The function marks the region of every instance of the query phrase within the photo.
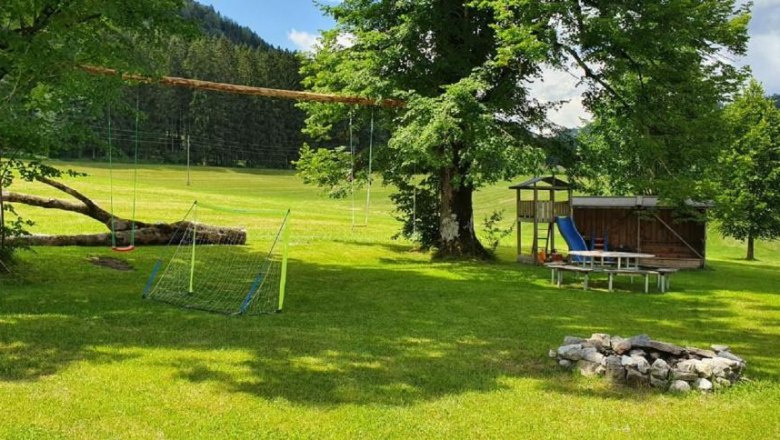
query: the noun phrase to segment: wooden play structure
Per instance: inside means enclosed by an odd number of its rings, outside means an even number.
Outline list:
[[[706,261],[706,223],[703,215],[710,206],[704,203],[688,202],[688,208],[698,216],[679,217],[675,209],[660,203],[656,196],[600,197],[573,196],[570,184],[554,176],[534,178],[510,187],[517,192],[517,260],[524,263],[539,264],[549,260],[554,250],[561,254],[566,253],[567,245],[561,242],[559,250],[555,247],[556,232],[555,224],[558,217],[567,217],[572,220],[588,249],[648,253],[657,257],[640,263],[651,266],[673,268],[703,268]],[[532,236],[530,247],[523,243],[523,224],[532,226]]]
[[[573,216],[571,201],[572,195],[572,190],[569,183],[553,176],[534,178],[510,187],[516,191],[517,197],[517,261],[534,264],[542,264],[555,248],[555,221],[558,216]],[[522,227],[524,223],[530,223],[533,231],[530,253],[522,253]]]

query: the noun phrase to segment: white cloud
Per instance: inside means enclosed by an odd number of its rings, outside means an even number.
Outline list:
[[[315,50],[318,44],[319,37],[317,35],[304,31],[299,31],[293,28],[288,32],[287,37],[299,50],[307,52],[311,52]]]
[[[583,87],[578,85],[579,79],[567,72],[559,70],[545,69],[541,79],[530,85],[530,95],[543,103],[568,101],[558,107],[548,112],[548,117],[552,122],[565,127],[580,127],[590,120],[591,116],[583,106],[582,99]]]
[[[749,65],[755,78],[763,83],[767,94],[780,93],[780,77],[778,73],[780,69],[780,59],[778,55],[780,51],[780,0],[760,0],[755,2],[752,12],[752,19],[749,29],[750,38],[747,55],[736,62],[740,65]]]
[[[293,28],[288,32],[287,36],[290,41],[293,42],[298,49],[305,52],[315,52],[320,46],[320,36],[315,34],[304,31],[300,31]],[[345,49],[353,46],[355,41],[355,35],[348,33],[338,35],[336,43]]]

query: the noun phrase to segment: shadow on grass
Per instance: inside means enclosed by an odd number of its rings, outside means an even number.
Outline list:
[[[404,405],[469,392],[484,392],[508,387],[506,379],[534,378],[549,392],[584,394],[581,381],[558,369],[545,355],[568,334],[585,335],[598,331],[626,336],[642,333],[683,345],[728,344],[750,361],[750,376],[776,381],[780,374],[773,360],[780,356],[777,327],[757,328],[752,320],[736,313],[730,303],[738,300],[713,293],[728,287],[734,277],[756,276],[728,263],[718,263],[715,271],[681,274],[675,282],[676,292],[664,295],[578,290],[576,284],[563,289],[551,288],[546,270],[505,263],[430,263],[406,261],[406,249],[387,249],[397,254],[376,265],[327,265],[291,260],[287,308],[281,315],[237,318],[179,309],[160,303],[139,300],[146,273],[112,273],[78,259],[65,263],[57,270],[33,274],[29,283],[2,294],[3,311],[0,315],[0,381],[27,381],[60,372],[78,360],[96,364],[143,360],[147,350],[164,350],[165,355],[151,364],[175,368],[175,379],[211,383],[230,391],[315,406],[350,404]],[[593,387],[586,392],[600,398],[637,399],[642,397],[629,390]],[[756,286],[758,293],[778,293],[768,288],[780,281],[780,274],[753,268],[767,278]],[[132,257],[138,268],[152,267],[153,253],[140,251]],[[57,251],[41,251],[40,265],[51,260]]]

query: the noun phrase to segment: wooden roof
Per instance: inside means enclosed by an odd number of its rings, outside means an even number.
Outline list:
[[[513,189],[517,190],[524,189],[544,189],[567,190],[571,188],[569,183],[554,176],[541,176],[539,177],[535,177],[521,183],[510,186],[509,189]]]
[[[575,207],[600,208],[635,208],[639,207],[650,208],[670,208],[670,206],[665,205],[660,202],[657,196],[626,196],[622,197],[606,196],[576,196],[572,198],[572,205]],[[708,208],[712,207],[712,203],[704,202],[697,202],[688,200],[685,205],[696,208]]]

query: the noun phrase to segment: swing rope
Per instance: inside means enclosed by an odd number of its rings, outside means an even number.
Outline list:
[[[108,137],[109,159],[110,204],[111,224],[111,244],[112,250],[119,252],[128,252],[135,249],[136,221],[137,191],[138,169],[139,132],[139,98],[137,94],[134,133],[134,156],[133,193],[131,223],[130,240],[128,246],[122,247],[117,247],[116,224],[116,217],[114,213],[113,180],[113,158],[112,127],[111,108],[108,109]]]
[[[114,213],[113,190],[113,167],[112,152],[113,148],[112,143],[112,127],[111,108],[109,105],[108,110],[108,147],[109,169],[110,202],[110,208],[111,220],[110,224],[111,230],[111,243],[112,249],[116,248],[116,241],[115,218]]]
[[[353,132],[353,114],[350,110],[349,127],[349,143],[351,155],[350,185],[351,199],[351,212],[352,228],[355,229],[355,192],[354,188],[355,170],[355,152]]]
[[[368,225],[370,206],[370,194],[372,182],[372,166],[373,154],[374,132],[374,112],[372,108],[370,126],[369,151],[368,169],[367,182],[366,199],[365,220],[365,225]]]

